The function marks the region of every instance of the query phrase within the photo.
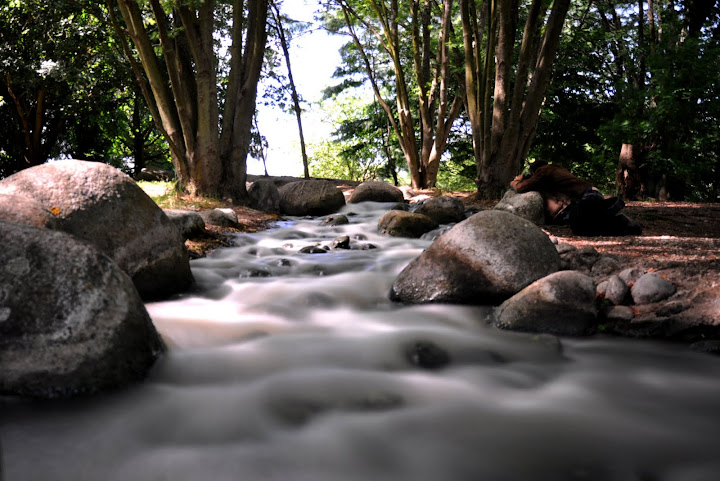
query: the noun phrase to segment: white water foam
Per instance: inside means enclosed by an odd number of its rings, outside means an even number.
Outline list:
[[[3,399],[0,417],[3,481],[44,480],[132,481],[239,480],[326,481],[604,480],[720,480],[720,462],[715,444],[720,425],[717,402],[720,397],[720,360],[673,345],[611,338],[565,339],[501,331],[486,325],[490,308],[446,305],[401,306],[388,301],[388,292],[397,273],[432,241],[380,237],[374,227],[389,205],[363,204],[346,207],[352,224],[336,227],[321,226],[319,219],[292,219],[275,230],[238,236],[238,247],[222,250],[191,264],[200,290],[185,298],[146,306],[170,350],[157,364],[146,382],[125,392],[79,401],[35,403]],[[372,243],[377,249],[334,250],[324,254],[298,254],[302,246],[328,245],[340,235],[350,235],[356,247]]]

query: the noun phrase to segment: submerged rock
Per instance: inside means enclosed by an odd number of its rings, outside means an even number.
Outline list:
[[[531,222],[509,213],[500,211],[483,211],[459,223],[443,234],[426,250],[406,267],[396,278],[389,297],[396,301],[412,303],[445,302],[472,304],[490,304],[499,302],[513,295],[536,280],[558,270],[559,258],[555,247],[545,233]]]
[[[433,370],[442,368],[450,364],[451,358],[447,351],[443,349],[433,342],[421,340],[416,341],[405,347],[405,355],[409,362],[413,365],[424,369]]]
[[[48,399],[91,393],[120,387],[142,379],[163,349],[163,345],[130,278],[112,261],[93,247],[64,233],[0,221],[0,315],[0,393]]]

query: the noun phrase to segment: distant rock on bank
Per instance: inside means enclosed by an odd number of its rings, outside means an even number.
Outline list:
[[[280,197],[280,212],[286,215],[297,216],[322,216],[335,213],[345,205],[345,198],[341,190],[336,187],[333,183],[321,180],[303,180],[283,185],[278,189]]]
[[[398,188],[388,183],[379,181],[368,181],[362,183],[355,188],[348,201],[350,203],[356,203],[368,201],[379,202],[404,202],[403,192]]]

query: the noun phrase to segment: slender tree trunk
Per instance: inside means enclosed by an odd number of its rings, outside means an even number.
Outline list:
[[[266,27],[266,19],[268,11],[268,0],[250,0],[248,4],[247,33],[242,57],[242,61],[231,65],[230,76],[238,87],[234,93],[233,111],[233,121],[228,130],[224,126],[221,139],[221,157],[223,168],[223,195],[238,200],[247,199],[246,183],[246,165],[250,142],[250,135],[257,93],[257,86],[260,76],[267,36]],[[233,28],[241,21],[242,9],[242,1],[235,0]],[[237,52],[241,49],[241,38],[235,35],[232,48]]]
[[[304,171],[304,177],[309,180],[310,176],[309,167],[307,156],[305,140],[303,131],[301,111],[299,97],[293,77],[288,44],[279,11],[274,0],[270,4],[274,17],[277,31],[281,44],[288,72],[288,78],[291,89],[294,109],[298,126],[302,159]]]
[[[8,93],[14,102],[25,140],[25,162],[30,166],[34,166],[39,165],[47,161],[47,155],[43,152],[42,145],[42,132],[44,127],[45,109],[45,88],[40,88],[36,96],[34,108],[24,105],[20,98],[15,93],[12,88],[12,78],[9,72],[6,76],[6,85]]]
[[[412,35],[413,51],[413,65],[409,70],[403,63],[400,38],[399,0],[367,0],[380,26],[376,32],[345,0],[335,0],[343,10],[347,27],[362,58],[376,98],[385,111],[398,139],[410,173],[413,188],[426,188],[435,186],[440,160],[445,149],[452,124],[460,113],[463,95],[456,96],[450,105],[449,92],[450,60],[448,43],[454,2],[450,0],[443,2],[442,26],[436,43],[432,38],[431,16],[435,3],[429,0],[412,0],[410,7],[410,25],[401,24]],[[397,118],[389,104],[384,100],[377,83],[374,72],[353,25],[353,18],[357,19],[375,34],[390,58],[394,72]],[[413,113],[412,94],[408,75],[416,75],[412,85],[417,85],[419,107],[417,117]],[[435,56],[435,66],[431,62]],[[433,53],[435,46],[438,50]]]

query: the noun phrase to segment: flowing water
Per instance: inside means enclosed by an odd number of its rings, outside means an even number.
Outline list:
[[[378,237],[375,224],[388,205],[366,203],[346,207],[352,223],[338,227],[321,226],[321,219],[291,219],[266,232],[238,235],[236,246],[191,263],[200,291],[181,299],[148,305],[148,310],[170,349],[143,384],[124,392],[80,401],[41,403],[0,400],[1,481],[194,481],[217,480],[339,481],[590,480],[720,480],[720,359],[672,345],[614,338],[566,339],[500,331],[486,324],[490,308],[444,305],[403,306],[390,303],[387,294],[396,275],[432,241]],[[327,245],[343,234],[351,238],[354,249],[302,255],[298,249],[318,243]]]

